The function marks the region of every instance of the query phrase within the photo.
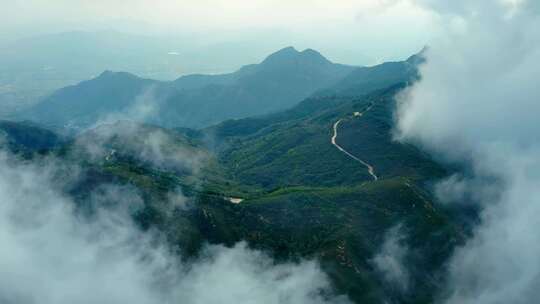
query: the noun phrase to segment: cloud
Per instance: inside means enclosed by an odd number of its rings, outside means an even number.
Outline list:
[[[490,179],[486,178],[469,177],[458,174],[454,174],[449,177],[435,184],[435,193],[441,203],[442,202],[448,204],[460,204],[464,206],[468,204],[481,202],[484,201],[495,201],[501,198],[499,196],[500,192],[499,189],[496,185],[501,182],[494,178]],[[487,183],[494,185],[491,187],[483,187]]]
[[[127,303],[141,304],[168,303],[204,304],[209,303],[348,303],[347,298],[333,295],[328,279],[314,260],[297,263],[277,263],[264,253],[249,249],[244,242],[230,248],[219,246],[206,246],[196,261],[182,263],[180,257],[173,255],[157,231],[141,232],[129,215],[142,206],[143,201],[136,189],[128,186],[106,185],[92,192],[89,197],[95,212],[89,217],[75,209],[76,203],[62,190],[77,177],[78,168],[56,159],[23,161],[5,152],[0,152],[0,302],[8,304]],[[186,204],[185,197],[178,194],[172,196],[176,204]]]
[[[123,109],[115,112],[108,112],[98,118],[96,123],[95,123],[87,129],[93,129],[104,124],[112,124],[119,121],[130,120],[141,122],[155,121],[159,119],[160,111],[162,107],[162,103],[166,97],[158,97],[158,86],[154,84],[145,87],[140,94],[135,97],[132,102]]]
[[[439,193],[452,200],[460,199],[474,191],[475,199],[483,209],[480,224],[467,244],[458,250],[450,261],[448,285],[441,297],[443,303],[533,303],[537,301],[537,288],[540,283],[540,235],[538,231],[540,208],[540,125],[537,120],[540,109],[540,87],[537,82],[540,76],[540,18],[536,1],[476,1],[443,2],[433,1],[417,1],[439,15],[440,26],[444,35],[434,42],[426,53],[427,63],[421,69],[422,80],[398,96],[397,139],[419,144],[450,161],[468,165],[470,169],[465,177],[448,180],[439,186]]]
[[[392,228],[386,233],[384,242],[380,251],[372,260],[376,270],[381,273],[385,282],[401,292],[407,291],[409,287],[409,272],[405,265],[406,265],[405,259],[408,253],[408,249],[404,244],[404,237],[401,224]]]
[[[123,157],[131,158],[157,169],[187,173],[196,176],[212,156],[203,149],[193,145],[185,138],[174,131],[130,121],[125,120],[107,124],[102,124],[81,134],[76,138],[74,150],[95,162],[109,161],[116,158]]]
[[[339,303],[349,303],[345,297],[334,297],[329,294],[330,298],[326,298],[320,291],[328,290],[328,281],[315,262],[305,262],[301,264],[289,264],[275,265],[273,261],[260,252],[247,249],[244,243],[240,243],[230,250],[216,245],[209,249],[205,258],[198,262],[194,266],[187,274],[187,279],[183,280],[179,291],[175,292],[177,299],[187,299],[186,303]]]

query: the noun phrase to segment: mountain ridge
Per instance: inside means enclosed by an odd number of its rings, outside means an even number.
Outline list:
[[[29,119],[54,128],[69,128],[75,130],[81,130],[100,122],[116,117],[134,116],[139,122],[148,123],[170,128],[184,127],[193,128],[204,128],[229,119],[238,119],[275,113],[291,108],[310,97],[339,96],[352,97],[365,95],[382,88],[412,81],[417,78],[417,67],[422,61],[421,54],[417,54],[404,61],[385,63],[370,67],[355,67],[333,63],[312,48],[299,51],[292,47],[286,47],[269,55],[259,63],[244,66],[232,73],[211,75],[197,74],[183,76],[171,81],[159,81],[142,78],[130,73],[105,71],[95,78],[58,90],[30,109],[17,116],[20,120]]]
[[[142,121],[169,127],[203,127],[231,118],[239,118],[270,113],[291,107],[317,90],[333,84],[352,71],[354,67],[332,63],[316,51],[308,49],[300,52],[289,46],[271,54],[258,64],[246,65],[234,72],[226,74],[210,75],[198,74],[182,76],[173,81],[167,82],[144,79],[130,73],[105,71],[95,78],[58,90],[22,115],[22,118],[30,118],[44,124],[65,126],[74,123],[81,124],[80,128],[90,126],[104,116],[121,112],[134,105],[137,98],[144,95],[151,85],[151,96],[142,96],[150,100],[144,105],[156,107],[159,114]],[[88,86],[92,86],[93,90],[88,92]],[[74,105],[82,107],[77,109]]]

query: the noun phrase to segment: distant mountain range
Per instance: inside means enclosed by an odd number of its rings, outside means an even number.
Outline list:
[[[289,46],[272,54],[259,64],[248,65],[231,74],[209,75],[200,74],[184,76],[172,81],[160,81],[141,78],[128,73],[106,71],[96,78],[58,90],[30,109],[19,115],[20,119],[28,119],[50,126],[83,129],[101,122],[127,118],[166,127],[179,127],[202,128],[227,120],[267,114],[290,108],[306,98],[312,96],[344,95],[361,96],[381,88],[408,81],[416,75],[416,61],[414,56],[407,61],[387,63],[372,67],[356,67],[332,63],[316,51],[309,49],[300,52]]]
[[[27,108],[56,90],[97,76],[105,70],[123,71],[136,74],[142,77],[163,80],[172,80],[180,76],[195,73],[221,73],[234,70],[246,63],[255,62],[280,45],[270,41],[259,41],[255,44],[241,40],[228,40],[227,42],[213,43],[203,35],[158,35],[132,34],[109,30],[100,31],[71,31],[17,38],[13,40],[0,40],[0,114],[4,119],[13,113]]]

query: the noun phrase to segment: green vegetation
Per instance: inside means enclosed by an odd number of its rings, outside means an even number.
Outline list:
[[[80,178],[66,190],[76,201],[80,211],[92,212],[91,196],[110,184],[135,189],[142,199],[143,206],[132,214],[142,229],[159,229],[174,249],[187,259],[195,257],[206,242],[232,245],[245,239],[251,247],[265,250],[279,260],[318,259],[338,290],[358,303],[380,303],[386,301],[404,303],[431,303],[440,286],[438,282],[446,261],[456,246],[464,241],[464,232],[454,214],[436,203],[426,183],[447,174],[448,170],[414,147],[396,142],[391,138],[393,96],[404,84],[396,83],[391,87],[354,97],[339,96],[308,98],[290,110],[264,116],[229,121],[198,131],[187,129],[168,130],[153,126],[124,123],[103,126],[80,135],[66,143],[48,139],[48,153],[81,168]],[[406,260],[412,288],[406,292],[401,292],[386,282],[373,264],[373,259],[380,251],[388,230],[401,225],[407,251]],[[365,166],[337,149],[331,142],[333,123],[342,118],[336,141],[353,155],[372,165],[380,179],[373,181]],[[24,139],[16,134],[36,131],[22,124],[21,129],[2,127],[9,138]],[[227,197],[243,198],[240,204],[229,203]],[[28,147],[30,155],[42,147]],[[87,146],[98,149],[89,151]],[[365,113],[359,117],[355,112]]]
[[[378,175],[383,178],[405,176],[417,183],[446,174],[444,169],[415,147],[395,142],[391,137],[393,95],[399,87],[381,91],[362,98],[339,102],[336,106],[335,98],[329,98],[328,107],[311,107],[311,103],[305,103],[292,110],[293,113],[308,113],[284,122],[280,117],[295,116],[289,113],[256,119],[250,119],[251,123],[246,124],[246,120],[230,121],[221,125],[226,131],[210,130],[215,134],[227,134],[220,157],[231,176],[245,184],[270,191],[283,187],[300,186],[352,186],[371,179],[364,165],[355,161],[334,147],[330,140],[333,133],[332,126],[339,119],[344,119],[339,127],[337,142],[357,157],[373,165]],[[362,112],[372,105],[371,109],[360,117],[354,117],[353,112]],[[236,128],[240,129],[237,137],[228,135]],[[298,107],[305,107],[311,110],[300,111]],[[317,99],[317,104],[321,104],[323,99]],[[255,125],[256,131],[248,130]]]
[[[38,126],[30,122],[20,122],[0,121],[0,147],[6,147],[15,153],[29,154],[42,151],[43,152],[54,148],[61,145],[65,140],[53,132]]]

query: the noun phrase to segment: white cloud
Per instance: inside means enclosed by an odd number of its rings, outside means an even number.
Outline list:
[[[375,266],[375,269],[381,273],[384,280],[390,285],[401,292],[407,292],[409,285],[409,273],[407,268],[405,259],[408,253],[408,247],[404,245],[405,236],[403,235],[402,226],[400,225],[394,227],[387,232],[381,249],[375,256],[372,261]]]
[[[279,264],[263,253],[249,249],[242,243],[230,248],[219,246],[206,246],[198,260],[190,263],[182,263],[179,258],[171,254],[156,231],[141,232],[128,215],[142,204],[142,200],[133,188],[108,185],[93,192],[90,197],[92,205],[98,209],[94,216],[87,217],[75,210],[75,203],[61,191],[76,175],[68,176],[62,173],[79,171],[63,163],[49,159],[43,162],[22,162],[2,151],[0,158],[0,301],[7,304],[120,303],[150,304],[155,303],[183,303],[190,304],[223,303],[348,303],[347,298],[332,296],[329,282],[326,276],[312,260],[299,263]]]
[[[536,80],[540,78],[540,17],[534,7],[538,1],[522,1],[511,6],[502,1],[477,1],[421,1],[439,14],[444,36],[433,43],[427,54],[427,63],[421,68],[422,80],[398,97],[400,101],[397,132],[400,139],[420,143],[435,153],[446,156],[448,160],[471,165],[470,176],[463,179],[457,178],[438,188],[455,193],[446,195],[453,199],[473,191],[482,206],[481,223],[465,246],[457,251],[450,263],[448,286],[440,301],[448,303],[535,303],[540,279],[540,234],[537,230],[540,211],[540,125],[538,121],[540,90]]]

